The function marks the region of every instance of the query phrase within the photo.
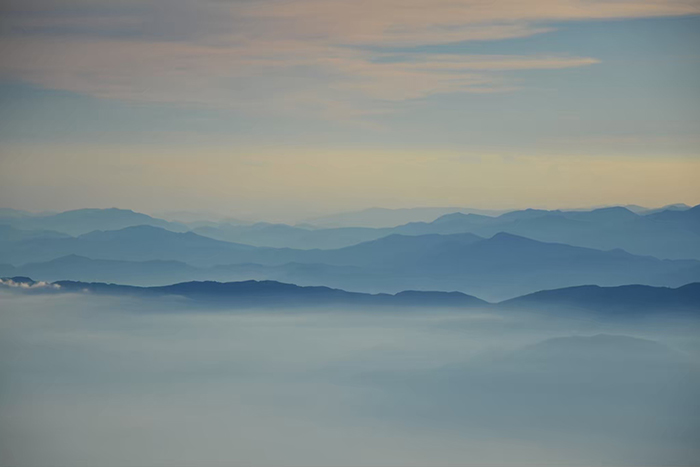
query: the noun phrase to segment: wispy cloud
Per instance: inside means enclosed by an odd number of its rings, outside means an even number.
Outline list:
[[[0,278],[0,287],[6,287],[20,289],[60,289],[60,284],[54,284],[42,281],[35,282],[31,282],[15,281],[12,279],[6,279]]]
[[[416,52],[395,53],[391,48],[523,37],[552,31],[548,23],[574,20],[666,16],[700,13],[700,6],[691,2],[643,0],[636,1],[544,0],[485,2],[477,0],[289,0],[212,1],[158,0],[110,2],[31,0],[3,3],[0,75],[51,88],[67,90],[104,98],[210,106],[277,112],[305,110],[334,117],[390,111],[392,102],[454,92],[503,92],[515,88],[507,72],[518,70],[571,68],[598,63],[594,57],[526,55],[489,56]]]

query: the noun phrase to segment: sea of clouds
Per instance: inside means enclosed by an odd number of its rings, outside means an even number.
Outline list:
[[[662,318],[608,322],[570,314],[556,316],[522,312],[408,310],[232,311],[189,309],[176,302],[70,295],[22,295],[0,292],[0,464],[18,466],[326,466],[691,465],[698,459],[700,322],[689,318]]]

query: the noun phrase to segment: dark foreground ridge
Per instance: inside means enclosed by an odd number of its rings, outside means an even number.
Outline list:
[[[618,314],[651,312],[660,310],[700,312],[700,283],[691,283],[677,288],[659,287],[640,285],[628,285],[613,287],[603,287],[591,285],[541,291],[501,302],[499,306],[510,308],[531,308],[536,307],[543,310],[561,308]]]
[[[302,286],[274,281],[248,281],[236,282],[192,281],[165,286],[143,287],[94,282],[89,283],[76,281],[38,282],[26,277],[0,278],[0,287],[27,293],[87,293],[101,295],[152,298],[176,296],[203,303],[237,307],[259,307],[272,306],[285,308],[307,306],[351,305],[358,306],[400,306],[466,308],[488,307],[502,309],[522,309],[547,311],[572,310],[618,315],[658,312],[700,312],[700,283],[692,283],[676,288],[629,285],[613,287],[583,286],[541,291],[494,304],[460,292],[420,291],[405,291],[395,294],[368,294],[317,286]]]
[[[393,306],[405,306],[472,307],[487,306],[489,303],[472,296],[458,292],[407,291],[394,294],[371,294],[351,292],[327,287],[311,286],[301,286],[273,281],[251,281],[233,282],[195,281],[155,287],[142,287],[101,283],[92,283],[73,281],[59,281],[51,283],[38,282],[26,277],[0,278],[3,286],[21,291],[41,293],[86,293],[115,296],[152,297],[178,296],[197,301],[230,306],[243,306],[247,307],[268,306],[290,307],[324,305]]]

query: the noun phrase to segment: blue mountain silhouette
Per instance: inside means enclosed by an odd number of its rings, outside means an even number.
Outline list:
[[[55,281],[52,288],[36,288],[38,292],[64,293],[71,292],[118,296],[129,296],[151,298],[178,296],[197,301],[230,306],[274,306],[280,308],[319,305],[340,305],[450,307],[462,308],[475,307],[497,310],[529,310],[558,313],[573,311],[593,312],[602,316],[638,315],[648,313],[689,312],[700,313],[700,283],[692,283],[676,288],[656,287],[636,285],[612,287],[584,286],[542,291],[493,304],[463,293],[407,290],[394,294],[366,294],[319,286],[302,286],[274,281],[249,280],[236,282],[192,281],[163,286],[141,287],[95,282],[67,281]],[[22,276],[1,279],[29,285],[37,284],[33,279]],[[30,288],[21,291],[34,291]]]

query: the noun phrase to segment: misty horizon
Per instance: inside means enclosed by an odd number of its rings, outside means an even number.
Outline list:
[[[700,453],[700,2],[690,0],[5,0],[0,5],[0,467],[535,467],[696,467]]]
[[[86,206],[81,204],[64,209],[24,209],[8,205],[0,206],[0,210],[5,209],[28,213],[39,216],[89,209],[101,210],[110,209],[125,210],[147,214],[164,220],[186,222],[208,221],[219,222],[234,221],[246,223],[271,222],[298,224],[312,223],[317,220],[338,215],[357,214],[378,211],[384,214],[390,211],[428,211],[424,214],[415,217],[434,220],[432,211],[445,213],[456,212],[479,212],[494,217],[505,213],[530,209],[557,211],[582,211],[618,207],[630,208],[635,212],[658,210],[671,207],[690,208],[696,204],[677,201],[668,203],[651,206],[645,206],[633,203],[609,203],[586,206],[582,205],[563,206],[559,205],[544,205],[474,206],[470,205],[460,206],[421,205],[415,206],[388,206],[370,205],[353,209],[341,210],[331,210],[309,214],[299,217],[259,217],[248,217],[250,213],[231,211],[213,211],[208,208],[185,210],[170,210],[154,209],[141,211],[131,206],[104,205],[100,206]]]

